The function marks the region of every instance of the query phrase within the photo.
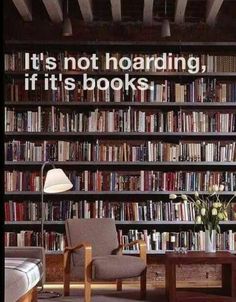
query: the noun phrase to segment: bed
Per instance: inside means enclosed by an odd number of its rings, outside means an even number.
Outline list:
[[[37,302],[37,286],[42,285],[44,281],[45,261],[44,251],[43,248],[37,247],[24,247],[20,248],[16,247],[10,247],[5,249],[5,302]]]

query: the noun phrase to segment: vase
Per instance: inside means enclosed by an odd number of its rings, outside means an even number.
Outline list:
[[[210,253],[215,253],[216,251],[216,230],[212,230],[211,235],[209,230],[205,230],[205,252]]]

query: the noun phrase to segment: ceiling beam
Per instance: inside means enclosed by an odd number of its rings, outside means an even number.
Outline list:
[[[144,0],[143,18],[143,21],[145,25],[151,25],[153,21],[153,6],[154,0]]]
[[[121,20],[121,0],[110,0],[111,4],[111,8],[113,20],[115,22],[120,22]]]
[[[45,7],[50,18],[53,23],[61,23],[63,20],[62,0],[42,0]]]
[[[180,24],[184,23],[184,18],[187,5],[187,1],[189,0],[176,0],[175,15],[175,22],[176,24]]]
[[[216,18],[222,5],[224,0],[209,0],[207,1],[206,16],[206,23],[211,26],[213,26],[215,24]]]
[[[22,17],[24,21],[32,21],[32,9],[31,0],[12,0],[18,11]]]
[[[93,21],[92,5],[91,0],[78,0],[79,5],[80,7],[81,13],[83,17],[84,21],[89,22]]]

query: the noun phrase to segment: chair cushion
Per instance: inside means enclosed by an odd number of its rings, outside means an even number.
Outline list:
[[[135,277],[139,276],[145,270],[146,266],[144,262],[141,258],[133,256],[112,255],[101,257],[93,257],[93,275],[95,280],[113,280],[118,279]]]
[[[118,242],[115,222],[114,219],[105,218],[103,219],[100,218],[96,219],[80,219],[74,218],[66,220],[65,228],[66,226],[66,234],[69,246],[74,246],[82,242],[86,242],[91,244],[93,257],[99,257],[111,255],[113,250],[118,247],[119,243]],[[79,266],[84,264],[84,249],[80,249],[75,253],[72,254],[72,266]]]
[[[16,301],[25,294],[37,284],[41,278],[43,273],[43,268],[42,263],[40,259],[24,258],[5,258],[5,302],[14,302]]]

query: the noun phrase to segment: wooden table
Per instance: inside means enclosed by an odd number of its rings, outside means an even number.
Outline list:
[[[222,288],[221,295],[225,296],[234,297],[231,301],[236,301],[236,255],[234,255],[229,252],[218,252],[214,253],[196,252],[188,252],[187,254],[171,253],[166,253],[166,292],[169,302],[173,302],[177,301],[176,296],[176,265],[193,265],[218,264],[222,264]]]

